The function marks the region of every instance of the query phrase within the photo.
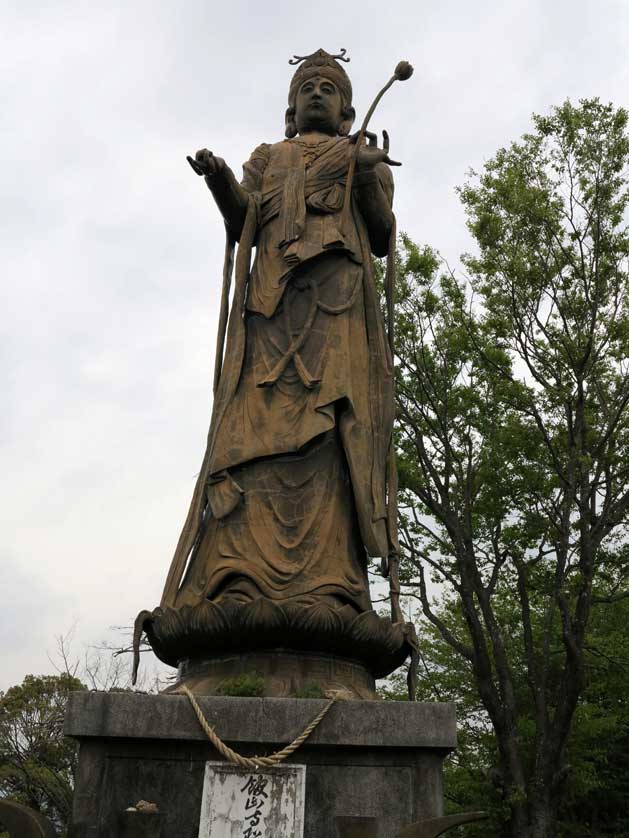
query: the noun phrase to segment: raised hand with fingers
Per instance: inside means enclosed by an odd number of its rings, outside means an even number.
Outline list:
[[[377,135],[368,131],[364,131],[360,146],[358,150],[356,164],[358,170],[370,169],[382,162],[390,166],[401,166],[402,164],[389,158],[389,153],[390,143],[389,136],[387,131],[383,131],[383,147],[379,148],[377,144]],[[358,132],[351,136],[349,141],[355,144],[358,140],[361,132]],[[363,142],[366,137],[368,143]]]

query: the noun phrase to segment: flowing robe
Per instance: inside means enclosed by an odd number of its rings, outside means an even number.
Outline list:
[[[220,383],[216,394],[206,454],[186,525],[167,581],[162,604],[174,606],[230,598],[245,601],[261,597],[309,605],[321,599],[365,611],[371,608],[366,571],[367,555],[386,556],[388,551],[386,475],[393,420],[392,366],[374,281],[368,230],[354,199],[348,223],[343,224],[342,210],[351,144],[345,138],[330,138],[311,146],[299,138],[257,148],[244,168],[242,185],[250,197],[236,262],[236,281]],[[374,174],[391,204],[393,188],[389,167],[380,164]],[[257,253],[251,271],[248,262],[254,245]]]

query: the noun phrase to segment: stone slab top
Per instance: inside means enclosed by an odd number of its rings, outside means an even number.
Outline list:
[[[454,749],[457,743],[455,707],[453,703],[425,703],[421,702],[340,700],[332,708],[308,740],[306,745],[402,748]],[[102,738],[203,741],[207,739],[186,696],[81,691],[70,694],[65,717],[64,734],[78,739]],[[210,696],[197,698],[207,720],[223,740],[229,743],[255,743],[286,744],[296,738],[325,705],[325,699],[251,698]]]

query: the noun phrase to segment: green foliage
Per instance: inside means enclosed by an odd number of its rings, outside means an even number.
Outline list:
[[[605,604],[627,594],[629,490],[629,236],[625,221],[629,196],[626,181],[629,160],[628,113],[591,99],[574,107],[569,101],[546,117],[534,117],[534,131],[493,156],[479,176],[473,172],[460,193],[479,252],[464,258],[470,280],[461,280],[443,269],[435,253],[403,238],[398,256],[396,329],[399,474],[401,490],[401,541],[405,552],[401,575],[408,594],[417,597],[432,631],[429,657],[447,695],[444,672],[455,671],[457,683],[473,683],[476,701],[467,708],[474,723],[466,735],[486,777],[491,777],[496,823],[509,821],[512,835],[555,835],[557,812],[572,795],[588,794],[600,777],[604,758],[587,760],[574,737],[573,719],[594,733],[605,728],[605,719],[589,701],[590,637]],[[466,775],[451,765],[452,783]],[[485,736],[490,725],[495,737],[495,751]],[[436,589],[446,596],[439,605],[432,600]],[[604,633],[603,654],[608,654],[609,634]]]
[[[295,695],[296,698],[313,699],[320,699],[325,698],[324,692],[319,682],[311,681],[303,685],[303,686],[296,690]]]
[[[260,674],[253,674],[243,673],[241,675],[226,679],[221,682],[217,689],[217,694],[226,696],[243,697],[259,697],[264,695],[264,688],[265,684],[264,679]]]
[[[444,774],[445,814],[482,810],[489,814],[489,819],[460,829],[460,834],[466,838],[496,838],[501,834],[501,828],[508,819],[508,811],[492,778],[498,761],[496,736],[478,693],[471,667],[461,656],[455,654],[431,623],[420,618],[419,631],[420,648],[419,671],[419,683],[416,697],[418,701],[453,702],[456,707],[458,748],[444,761]],[[461,612],[453,599],[441,603],[439,614],[452,629],[466,634]],[[396,674],[380,692],[387,700],[406,700],[407,692],[404,674]],[[453,836],[459,833],[454,829]]]
[[[603,603],[595,608],[588,631],[586,681],[582,696],[576,711],[571,735],[567,745],[566,762],[570,767],[566,779],[563,804],[560,813],[560,835],[566,838],[598,838],[629,835],[629,810],[626,803],[629,798],[629,636],[627,629],[629,618],[629,599],[610,603]]]
[[[629,835],[629,815],[626,804],[629,794],[629,634],[626,629],[629,619],[629,599],[600,605],[594,611],[588,634],[586,661],[586,684],[576,710],[564,757],[566,770],[555,838],[602,838]],[[461,656],[455,654],[433,625],[424,620],[420,625],[420,681],[416,699],[428,701],[452,701],[457,707],[458,747],[444,763],[446,813],[481,809],[489,813],[488,821],[466,827],[461,834],[469,838],[499,838],[509,820],[509,806],[501,794],[497,739],[478,692],[471,667]],[[462,615],[455,599],[440,602],[439,615],[451,629],[465,635]],[[530,702],[522,708],[521,743],[532,750],[535,731],[533,706]],[[380,693],[389,700],[406,700],[406,687],[403,676],[398,675]],[[513,666],[520,681],[526,678],[524,665]]]
[[[68,692],[85,688],[79,680],[67,674],[52,676],[27,676],[22,683],[0,694],[0,795],[17,801],[40,811],[50,819],[62,837],[65,833],[71,810],[77,756],[75,743],[63,736],[63,724]]]

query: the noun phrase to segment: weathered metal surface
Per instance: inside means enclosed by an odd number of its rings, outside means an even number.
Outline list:
[[[0,828],[3,827],[9,834],[11,838],[56,838],[56,834],[50,822],[40,813],[18,803],[7,800],[0,800]]]
[[[482,812],[472,812],[426,820],[417,822],[405,828],[398,834],[398,838],[436,838],[453,827],[484,819],[488,816]]]
[[[199,838],[213,838],[224,835],[230,838],[302,838],[304,825],[305,783],[305,765],[282,766],[269,770],[252,772],[227,763],[207,762],[205,773],[199,832]]]

